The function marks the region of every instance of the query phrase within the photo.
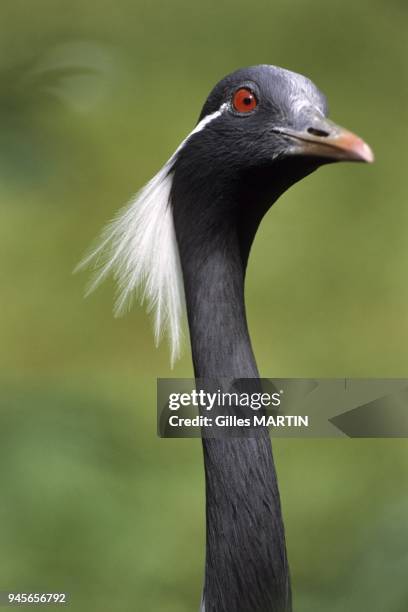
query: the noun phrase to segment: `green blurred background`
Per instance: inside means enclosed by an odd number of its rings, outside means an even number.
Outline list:
[[[261,227],[250,261],[247,286],[248,318],[261,373],[270,377],[407,377],[408,321],[407,165],[408,5],[401,0],[267,1],[157,1],[1,0],[0,17],[0,235],[2,306],[0,321],[0,460],[0,589],[70,591],[73,610],[80,612],[137,611],[189,612],[198,608],[204,564],[204,508],[202,459],[199,440],[158,440],[155,429],[155,377],[192,375],[189,351],[171,372],[166,345],[155,350],[148,317],[140,306],[120,320],[112,318],[113,286],[109,282],[87,301],[82,300],[87,277],[70,273],[107,220],[158,169],[193,126],[209,89],[225,74],[241,66],[270,62],[308,75],[328,96],[332,118],[363,136],[376,151],[375,166],[340,164],[324,168],[291,189],[272,209]],[[405,612],[408,607],[408,444],[403,440],[278,440],[274,445],[286,522],[296,612]]]

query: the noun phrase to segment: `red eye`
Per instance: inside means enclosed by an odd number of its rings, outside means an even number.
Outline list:
[[[256,97],[250,89],[246,88],[240,88],[234,93],[232,101],[235,110],[241,113],[247,113],[255,109],[258,103]]]

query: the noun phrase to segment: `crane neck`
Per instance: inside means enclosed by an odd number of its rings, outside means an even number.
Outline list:
[[[290,582],[278,486],[268,430],[264,429],[254,438],[203,439],[203,447],[206,482],[206,564],[202,611],[210,612],[291,612]],[[174,218],[183,275],[195,375],[199,378],[259,378],[258,371],[249,336],[245,310],[244,295],[245,270],[251,245],[259,223],[271,200],[260,200],[256,203],[246,199],[245,188],[240,191],[243,200],[237,204],[236,193],[221,191],[214,182],[210,197],[207,189],[184,192],[184,184],[175,182],[173,192]]]
[[[226,223],[223,227],[218,226],[213,234],[211,242],[200,245],[196,257],[182,258],[183,274],[195,376],[203,378],[220,377],[258,377],[258,372],[249,336],[244,301],[244,284],[245,270],[236,230]]]
[[[227,187],[218,177],[206,177],[198,174],[185,181],[183,174],[175,173],[171,195],[176,234],[182,270],[194,368],[196,377],[207,377],[218,376],[248,378],[259,376],[248,331],[244,297],[245,274],[250,250],[258,227],[265,213],[286,187],[284,183],[275,181],[272,190],[270,174],[263,169],[246,174],[245,179],[230,180]]]

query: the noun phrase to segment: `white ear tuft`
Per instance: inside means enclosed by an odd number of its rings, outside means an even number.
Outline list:
[[[181,270],[171,208],[169,200],[172,181],[172,157],[135,197],[129,205],[119,212],[117,216],[103,231],[99,245],[79,264],[78,270],[91,265],[96,271],[87,292],[88,296],[111,272],[118,284],[118,295],[115,306],[115,314],[120,315],[130,306],[136,290],[141,287],[141,301],[147,300],[149,311],[155,312],[155,339],[158,344],[163,329],[167,328],[171,347],[171,364],[180,356],[181,336],[181,320],[184,304],[184,295]]]
[[[164,328],[168,332],[171,350],[171,364],[180,356],[182,332],[181,321],[185,303],[183,282],[170,198],[174,165],[178,152],[192,135],[200,131],[212,120],[219,116],[227,105],[223,105],[219,110],[205,117],[186,138],[162,168],[136,195],[132,202],[122,210],[118,214],[103,232],[98,246],[77,266],[76,270],[90,266],[96,271],[86,294],[91,292],[111,273],[118,284],[118,295],[115,307],[115,314],[120,315],[131,305],[132,299],[137,289],[141,289],[141,301],[147,300],[149,311],[155,311],[155,339],[158,344]]]

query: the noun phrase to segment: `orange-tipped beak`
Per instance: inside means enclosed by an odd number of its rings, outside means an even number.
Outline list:
[[[337,161],[357,161],[371,163],[374,161],[374,155],[368,144],[363,141],[360,137],[328,120],[325,119],[316,125],[305,130],[299,131],[289,128],[275,128],[274,131],[286,136],[292,141],[289,150],[290,154],[318,157],[329,160]]]

